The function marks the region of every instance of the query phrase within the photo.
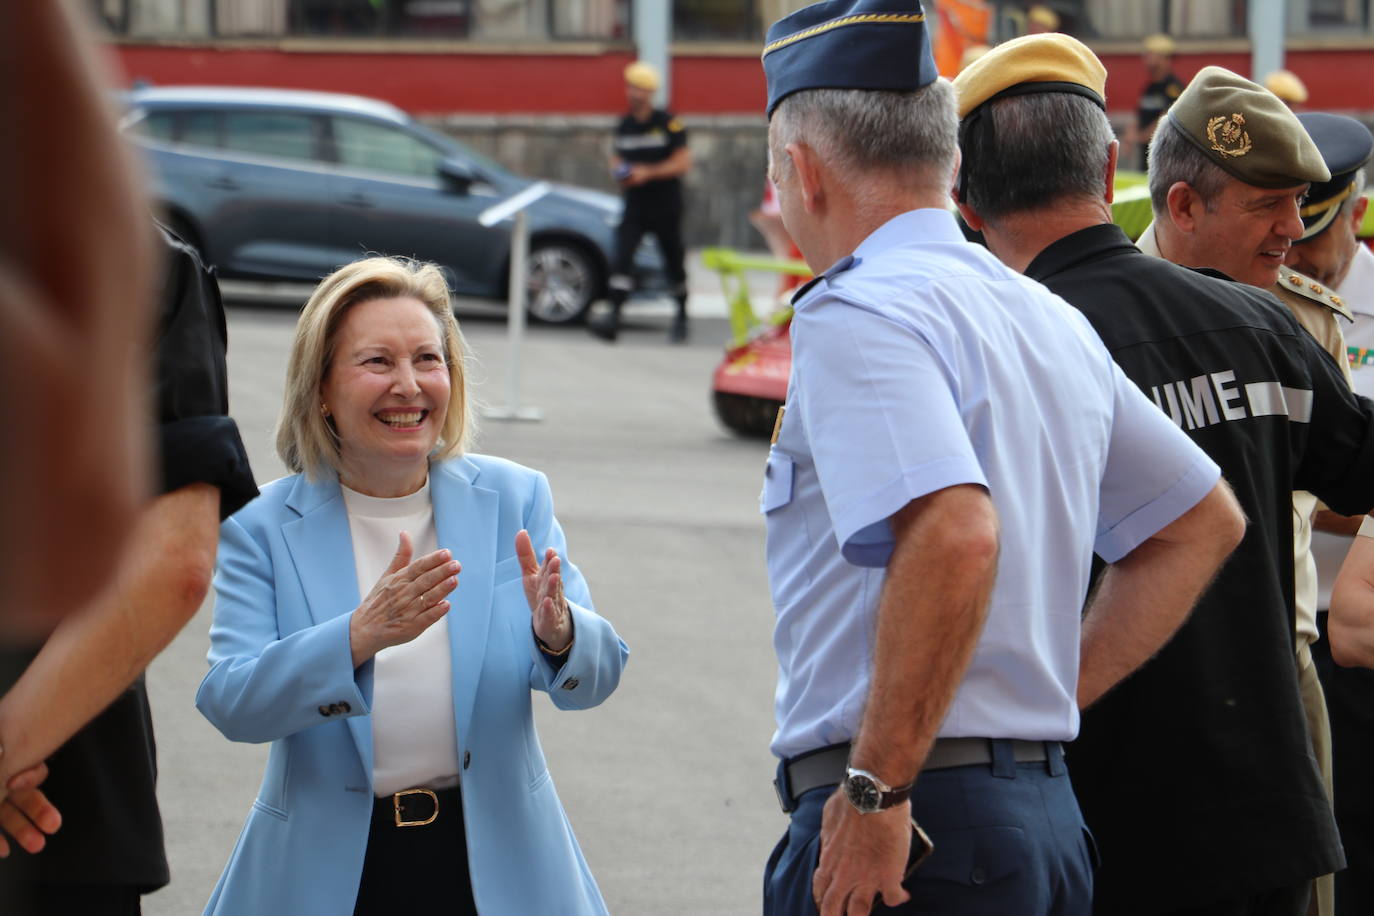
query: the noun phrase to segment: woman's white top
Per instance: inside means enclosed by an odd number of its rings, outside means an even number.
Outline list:
[[[380,650],[374,658],[374,681],[371,719],[373,740],[373,789],[379,798],[412,787],[448,788],[458,783],[459,765],[452,691],[452,666],[447,615],[410,642]],[[414,559],[438,549],[428,480],[418,492],[398,498],[371,497],[342,486],[351,535],[360,598],[368,595],[394,558],[402,530],[411,534]]]

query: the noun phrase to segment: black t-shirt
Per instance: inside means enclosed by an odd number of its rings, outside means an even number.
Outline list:
[[[614,152],[627,163],[657,164],[666,160],[677,150],[686,146],[688,132],[678,119],[668,111],[654,109],[647,121],[640,121],[628,114],[622,118],[615,130],[613,141]],[[651,181],[624,190],[627,202],[672,201],[680,198],[681,178],[675,177]]]
[[[1184,86],[1177,76],[1171,72],[1162,78],[1147,84],[1138,102],[1137,115],[1138,130],[1147,131],[1172,105],[1183,91]]]
[[[18,850],[0,864],[0,884],[21,881],[127,885],[150,891],[166,884],[169,879],[156,793],[156,758],[150,709],[141,675],[114,703],[48,759],[50,775],[42,788],[63,816],[63,825],[36,857]],[[167,263],[156,342],[155,406],[164,493],[199,481],[214,484],[221,490],[221,518],[226,517],[258,494],[236,423],[228,417],[225,317],[216,280],[191,248],[164,231]],[[0,651],[0,694],[16,681],[38,650]]]
[[[1069,748],[1070,773],[1088,825],[1096,836],[1103,860],[1095,880],[1095,912],[1117,916],[1160,912],[1298,883],[1340,868],[1344,862],[1334,821],[1312,756],[1296,675],[1291,490],[1310,489],[1340,513],[1361,514],[1374,505],[1374,404],[1353,395],[1334,361],[1272,295],[1210,272],[1186,269],[1141,253],[1114,224],[1074,232],[1041,252],[1025,271],[1085,313],[1124,372],[1218,463],[1250,522],[1244,538],[1182,628],[1160,652],[1084,714],[1079,738]]]

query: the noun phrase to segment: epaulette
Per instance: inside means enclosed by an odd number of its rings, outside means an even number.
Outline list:
[[[1339,296],[1316,281],[1285,266],[1281,266],[1277,287],[1291,293],[1297,294],[1326,306],[1348,320],[1353,321],[1353,316],[1344,302]]]
[[[808,292],[820,282],[830,280],[837,275],[862,263],[862,259],[853,255],[847,255],[837,261],[823,272],[817,275],[796,290],[790,299],[790,303],[793,307],[797,307]]]

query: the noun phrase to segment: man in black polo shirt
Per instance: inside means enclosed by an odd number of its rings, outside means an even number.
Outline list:
[[[220,521],[258,494],[235,422],[227,416],[226,325],[217,285],[192,248],[164,231],[167,267],[155,353],[154,396],[162,492],[143,509],[111,587],[88,606],[73,611],[39,649],[0,651],[0,786],[46,759],[50,774],[40,789],[62,814],[63,826],[44,841],[37,829],[16,818],[15,796],[0,804],[0,828],[28,852],[13,851],[0,865],[0,911],[9,916],[91,916],[140,913],[140,895],[164,886],[169,879],[155,790],[156,763],[150,711],[142,671],[200,607],[209,587]]]
[[[1313,879],[1344,863],[1331,812],[1312,754],[1295,664],[1291,490],[1306,487],[1346,511],[1365,511],[1374,501],[1374,405],[1353,395],[1334,361],[1270,294],[1211,272],[1189,270],[1141,253],[1111,220],[1110,198],[1117,148],[1104,112],[1105,69],[1086,47],[1066,36],[1040,36],[1004,43],[956,79],[961,117],[960,211],[1003,261],[1056,291],[1085,314],[1125,372],[1221,466],[1251,522],[1246,536],[1190,618],[1161,652],[1084,714],[1079,738],[1069,750],[1076,792],[1101,851],[1094,907],[1101,916],[1176,914],[1299,916],[1307,912]],[[1264,167],[1281,148],[1257,135],[1251,167]],[[1299,143],[1282,147],[1287,155],[1316,154]]]
[[[1128,125],[1123,152],[1128,159],[1134,154],[1136,146],[1140,148],[1139,167],[1144,169],[1148,155],[1148,148],[1160,119],[1183,92],[1184,85],[1173,71],[1172,62],[1174,43],[1166,34],[1156,34],[1147,37],[1144,42],[1143,64],[1150,81],[1143,89],[1138,102],[1134,123]]]
[[[594,311],[587,322],[590,332],[611,343],[618,337],[620,310],[633,289],[632,272],[635,252],[645,234],[652,234],[659,245],[678,308],[668,336],[673,343],[685,342],[687,334],[685,252],[681,229],[683,206],[681,177],[692,167],[686,129],[672,113],[653,107],[653,97],[660,84],[658,73],[648,63],[636,62],[626,67],[625,76],[629,110],[617,126],[613,139],[612,174],[624,190],[624,212],[616,232],[615,259],[609,281],[609,309]]]

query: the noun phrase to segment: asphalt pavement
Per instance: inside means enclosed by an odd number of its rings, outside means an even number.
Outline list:
[[[772,616],[763,559],[763,524],[756,508],[767,443],[735,437],[712,416],[708,385],[728,330],[711,298],[720,289],[695,267],[692,286],[698,309],[687,346],[666,343],[667,304],[643,304],[633,307],[619,345],[605,345],[577,328],[531,327],[520,351],[522,404],[543,410],[541,422],[483,420],[476,451],[501,455],[547,473],[573,560],[588,578],[598,610],[612,621],[632,651],[618,692],[598,709],[570,714],[538,701],[537,721],[554,781],[612,914],[746,914],[760,911],[760,872],[785,823],[772,792],[773,757],[768,753],[775,665],[770,643]],[[148,672],[159,745],[160,794],[172,868],[172,885],[144,899],[148,916],[199,913],[232,847],[257,790],[268,748],[229,742],[199,716],[192,701],[202,674],[211,612],[208,604]],[[271,446],[296,307],[247,304],[237,288],[229,308],[231,403],[260,483],[285,473]],[[504,405],[510,350],[499,309],[469,303],[458,312],[472,355],[468,378],[478,403]]]

